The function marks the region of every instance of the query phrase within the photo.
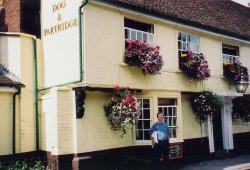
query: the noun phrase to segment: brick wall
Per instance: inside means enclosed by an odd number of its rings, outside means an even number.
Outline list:
[[[29,34],[34,35],[38,37],[40,37],[40,0],[1,0],[0,1],[2,1],[2,9],[0,9],[0,32],[20,32]]]
[[[20,0],[3,0],[3,4],[2,8],[0,12],[0,31],[5,32],[20,32]]]

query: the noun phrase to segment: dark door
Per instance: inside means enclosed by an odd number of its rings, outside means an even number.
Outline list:
[[[221,113],[217,114],[217,115],[213,117],[213,127],[214,141],[215,151],[222,150],[223,150],[223,144],[222,129],[222,124]]]

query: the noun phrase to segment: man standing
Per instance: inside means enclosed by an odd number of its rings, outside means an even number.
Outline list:
[[[157,115],[158,122],[155,123],[151,128],[150,132],[149,132],[151,136],[151,140],[154,146],[154,148],[156,152],[159,156],[159,161],[168,160],[169,154],[169,139],[170,131],[168,126],[167,123],[164,123],[164,117],[162,113],[160,111]]]

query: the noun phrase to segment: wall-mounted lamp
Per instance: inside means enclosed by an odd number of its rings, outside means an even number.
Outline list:
[[[240,80],[240,81],[234,83],[236,88],[237,93],[245,93],[249,84],[248,82]]]

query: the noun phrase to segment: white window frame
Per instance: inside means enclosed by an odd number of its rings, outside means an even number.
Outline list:
[[[153,109],[152,111],[153,106],[152,97],[140,97],[136,98],[139,100],[143,100],[148,99],[149,100],[150,108],[146,108],[150,110],[150,119],[140,119],[143,120],[150,120],[150,128],[151,128],[153,124],[152,122],[153,118],[153,113],[152,115],[153,111],[152,113]],[[137,140],[136,137],[136,133],[137,131],[136,126],[135,124],[134,133],[134,138],[136,143],[143,144],[149,144],[150,139],[141,140]],[[149,128],[148,130],[150,130]]]
[[[129,32],[129,36],[127,39],[125,34],[125,41],[127,41],[127,42],[131,40],[140,40],[138,41],[143,42],[143,40],[147,39],[148,44],[152,46],[155,44],[154,41],[155,37],[154,39],[154,34],[152,33],[147,32],[134,29],[126,27],[124,27],[125,31],[128,31]],[[134,33],[136,38],[132,38],[132,34]],[[139,36],[140,35],[142,36]],[[147,38],[144,38],[145,37]]]
[[[147,40],[148,44],[152,46],[155,45],[155,37],[154,33],[143,31],[127,27],[124,26],[124,38],[126,42],[127,40],[127,42],[131,40],[138,40],[136,39],[140,40],[140,42],[143,42],[145,35],[147,38]],[[124,17],[123,20],[127,19],[137,21],[145,24],[152,25],[153,28],[154,26],[154,24],[149,23],[134,19],[126,17]],[[126,29],[129,33],[129,38],[126,38],[126,32],[125,34]],[[135,39],[133,38],[132,37],[132,32],[134,32],[136,37]],[[138,39],[139,34],[140,35],[142,36],[141,40],[140,38]],[[154,31],[154,28],[153,29]]]
[[[223,43],[221,47],[222,53],[222,59],[223,63],[226,62],[233,63],[233,61],[240,61],[240,56],[234,55],[224,54],[223,51],[223,45],[233,46],[238,47],[239,51],[237,52],[240,54],[239,52],[240,52],[240,47],[236,45],[226,44],[228,43]]]
[[[201,37],[198,35],[190,34],[185,32],[177,31],[177,45],[178,51],[184,52],[187,51],[191,50],[194,53],[200,53],[201,47]],[[196,42],[192,42],[191,39],[192,41],[191,37],[193,37],[197,38],[198,41]],[[191,48],[191,44],[195,44],[192,46],[195,46],[195,51],[194,49],[190,49]],[[178,39],[180,33],[181,35],[181,40]],[[184,37],[185,35],[185,41],[183,41],[182,37]],[[179,42],[181,45],[181,50],[179,47]],[[182,47],[186,46],[185,47],[185,48]],[[184,46],[182,45],[185,44]],[[189,38],[189,42],[188,40]],[[188,48],[189,47],[189,50]]]
[[[177,101],[177,106],[176,104],[177,110],[177,125],[176,134],[176,138],[170,138],[170,142],[172,143],[177,142],[183,142],[183,135],[182,124],[181,105],[181,95],[178,93],[171,93],[168,95],[161,94],[157,92],[156,93],[152,92],[148,92],[150,93],[146,95],[139,95],[138,94],[137,99],[150,99],[150,126],[151,128],[153,124],[159,120],[157,120],[158,106],[158,100],[159,98],[176,99]],[[136,128],[134,125],[134,144],[137,145],[150,145],[151,143],[150,139],[146,140],[136,140]]]
[[[169,112],[167,117],[164,113],[164,111],[162,112],[164,116],[164,121],[165,123],[165,119],[172,118],[176,118],[176,125],[170,125],[169,120],[167,121],[169,122],[166,122],[168,125],[170,129],[171,136],[170,137],[171,139],[176,140],[178,137],[178,122],[179,122],[178,118],[179,120],[178,115],[179,115],[178,112],[179,112],[178,109],[178,98],[173,98],[163,97],[159,97],[158,100],[161,99],[175,99],[177,103],[177,105],[168,106],[170,105],[164,106],[159,106],[159,103],[157,103],[158,111],[161,107],[163,111],[165,107],[166,108],[167,108],[168,111],[168,108],[172,108],[172,116],[169,116]],[[176,137],[174,137],[172,136],[173,132],[172,128],[173,129],[175,129]],[[176,111],[175,116],[173,116],[173,115],[174,107]],[[173,119],[172,120],[171,124],[174,124]]]

